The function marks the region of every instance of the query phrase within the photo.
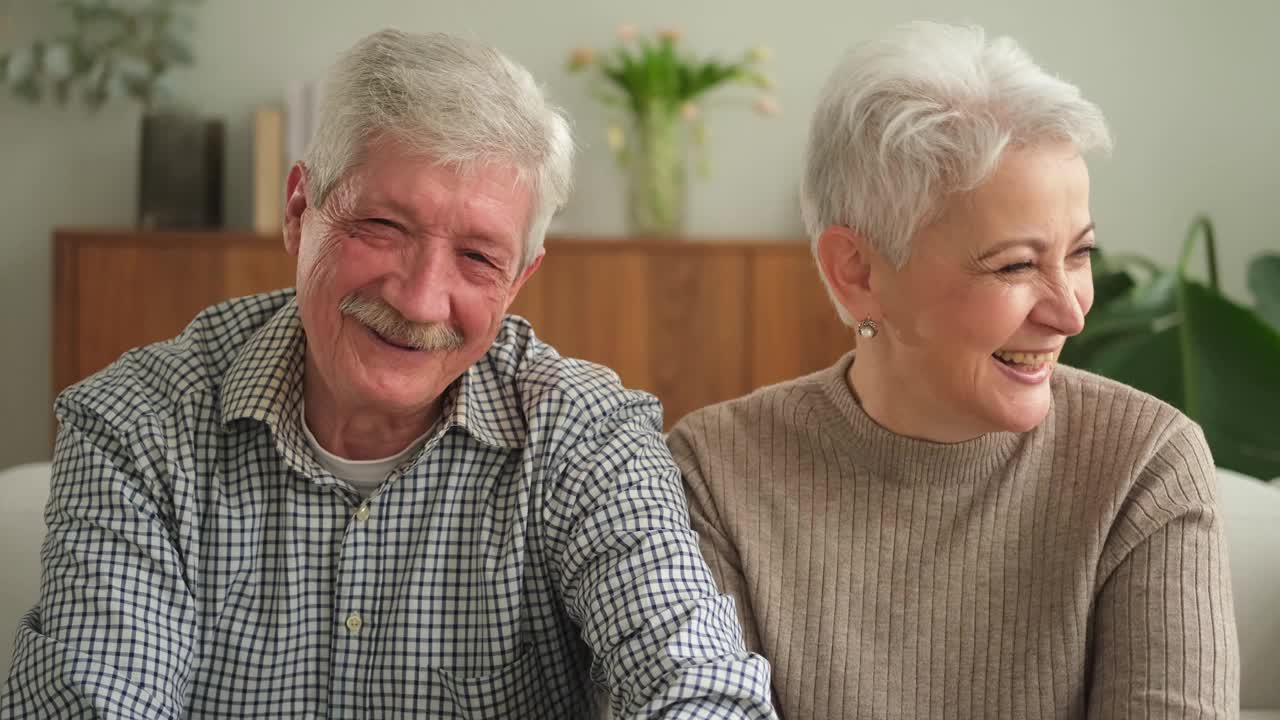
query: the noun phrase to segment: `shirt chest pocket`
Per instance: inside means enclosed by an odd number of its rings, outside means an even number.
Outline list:
[[[514,718],[550,718],[560,716],[556,711],[555,693],[545,680],[537,654],[531,646],[524,646],[513,662],[479,674],[470,674],[442,669],[427,670],[435,675],[453,705],[456,717],[478,720]]]

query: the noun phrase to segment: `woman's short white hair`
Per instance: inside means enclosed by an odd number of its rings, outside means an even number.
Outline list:
[[[914,234],[934,219],[949,195],[974,189],[992,176],[1006,149],[1058,141],[1071,142],[1081,153],[1110,150],[1111,140],[1101,109],[1083,98],[1078,88],[1043,71],[1010,37],[987,42],[983,29],[916,21],[899,27],[882,38],[855,47],[827,81],[812,120],[801,193],[803,220],[816,256],[818,238],[829,225],[854,228],[897,268],[907,263]],[[852,325],[852,317],[831,295],[842,320]]]
[[[439,162],[465,170],[490,161],[513,165],[533,193],[534,205],[524,243],[523,264],[530,262],[541,249],[547,227],[556,211],[566,202],[570,189],[574,148],[568,123],[562,111],[550,104],[530,73],[495,50],[441,33],[415,34],[387,29],[365,37],[339,57],[325,83],[316,132],[304,155],[308,173],[308,192],[318,208],[360,160],[368,140],[388,136]]]

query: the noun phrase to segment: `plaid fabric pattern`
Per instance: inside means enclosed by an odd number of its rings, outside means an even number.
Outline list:
[[[560,357],[519,318],[508,317],[491,351],[450,387],[442,421],[419,452],[395,471],[368,501],[313,461],[299,427],[304,338],[291,290],[224,302],[201,313],[178,338],[132,351],[61,396],[40,603],[20,622],[13,666],[0,702],[0,717],[225,718],[271,717],[384,718],[400,717],[561,718],[590,716],[594,684],[607,685],[616,717],[770,718],[768,665],[743,649],[732,601],[717,593],[690,529],[679,477],[660,434],[661,406],[649,395],[625,390],[607,368]]]

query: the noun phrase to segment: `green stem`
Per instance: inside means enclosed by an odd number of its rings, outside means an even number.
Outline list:
[[[629,215],[633,232],[648,237],[678,235],[683,224],[686,186],[686,152],[683,124],[676,107],[666,103],[652,103],[639,115],[634,118],[634,145],[629,154],[631,188]]]
[[[1179,341],[1183,388],[1184,410],[1192,420],[1199,421],[1199,400],[1197,390],[1197,370],[1193,361],[1193,350],[1191,344],[1191,335],[1187,327],[1187,309],[1188,305],[1187,290],[1187,284],[1180,278],[1178,284],[1177,297],[1180,313],[1180,325],[1177,329]]]
[[[1219,286],[1216,257],[1216,246],[1213,225],[1207,215],[1201,214],[1195,217],[1187,232],[1178,267],[1178,302],[1181,318],[1181,325],[1178,330],[1183,382],[1184,410],[1193,421],[1199,419],[1199,405],[1197,372],[1190,334],[1187,327],[1188,289],[1188,268],[1196,241],[1202,234],[1205,241],[1209,285],[1216,292]]]
[[[1201,214],[1194,218],[1185,239],[1178,268],[1180,276],[1186,277],[1191,256],[1198,235],[1203,234],[1206,246],[1207,267],[1210,287],[1217,292],[1219,285],[1216,257],[1216,247],[1214,229],[1211,221],[1207,215]]]
[[[1160,267],[1153,261],[1141,255],[1134,253],[1108,253],[1105,257],[1108,268],[1113,270],[1122,269],[1127,266],[1138,266],[1152,277],[1160,273]]]

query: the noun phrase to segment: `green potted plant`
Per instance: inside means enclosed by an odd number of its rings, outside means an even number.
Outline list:
[[[1111,377],[1148,392],[1181,409],[1202,426],[1218,465],[1262,479],[1280,478],[1280,254],[1264,254],[1251,261],[1247,281],[1257,304],[1253,309],[1231,301],[1219,291],[1214,229],[1208,217],[1198,216],[1191,224],[1176,268],[1169,271],[1138,255],[1101,256],[1094,266],[1095,302],[1083,332],[1066,343],[1060,362]],[[1189,267],[1198,245],[1203,245],[1208,275],[1203,282],[1192,277]]]
[[[165,81],[171,68],[191,64],[194,59],[186,40],[192,28],[192,18],[188,10],[200,0],[147,0],[135,2],[107,2],[103,0],[61,0],[57,3],[69,16],[71,29],[50,39],[38,40],[28,46],[0,53],[0,80],[16,97],[35,103],[49,96],[62,105],[75,98],[94,111],[114,97],[128,97],[138,102],[147,110],[154,110],[166,97]]]
[[[173,69],[195,62],[188,40],[194,24],[193,9],[202,0],[59,0],[58,5],[68,18],[68,30],[0,54],[0,87],[7,87],[13,96],[34,104],[49,99],[61,106],[77,103],[94,112],[115,99],[134,101],[142,108],[138,224],[147,227],[208,227],[222,224],[222,122],[199,117],[174,105],[168,83]]]
[[[649,37],[628,24],[618,30],[619,46],[601,53],[587,47],[575,49],[568,60],[569,71],[590,73],[593,96],[626,118],[609,125],[606,137],[618,163],[629,172],[628,215],[630,231],[641,237],[678,236],[683,228],[687,190],[687,169],[690,145],[702,149],[706,139],[704,108],[707,94],[724,85],[742,85],[764,92],[772,88],[772,81],[762,68],[772,54],[766,47],[755,47],[733,61],[695,55],[680,45],[681,34],[673,29],[661,30]],[[756,95],[752,107],[761,115],[777,115],[780,106],[770,94]],[[706,170],[705,155],[700,165]]]

